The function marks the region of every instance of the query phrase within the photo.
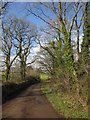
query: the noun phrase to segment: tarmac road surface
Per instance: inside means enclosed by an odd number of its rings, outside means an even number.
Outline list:
[[[40,87],[40,83],[38,84],[36,84],[29,87],[15,98],[9,101],[4,104],[3,103],[2,110],[2,114],[3,118],[60,118],[60,116],[58,114],[53,108],[43,93],[41,92]]]

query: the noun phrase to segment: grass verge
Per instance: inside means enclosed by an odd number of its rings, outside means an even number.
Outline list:
[[[76,98],[75,100],[74,97],[63,95],[65,94],[56,94],[52,93],[52,91],[50,87],[48,86],[50,85],[45,84],[47,85],[43,85],[41,88],[42,92],[45,93],[48,99],[51,103],[52,105],[59,113],[68,118],[76,118],[76,120],[78,120],[78,118],[88,118],[88,109],[85,109],[83,108],[78,100],[76,102]]]

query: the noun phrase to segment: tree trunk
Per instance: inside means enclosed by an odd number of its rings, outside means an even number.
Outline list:
[[[26,76],[26,61],[24,61],[23,71],[24,69],[23,73],[24,71],[24,79]]]
[[[68,70],[70,76],[70,80],[69,80],[71,88],[71,91],[75,91],[78,96],[79,96],[79,85],[76,72],[75,69],[74,63],[74,59],[72,51],[71,41],[71,37],[69,33],[68,35],[65,35],[66,44],[64,45],[66,45],[65,48],[65,63]]]
[[[5,80],[8,81],[10,77],[10,67],[7,67],[5,76]]]
[[[74,84],[75,88],[75,91],[77,96],[79,97],[79,81],[78,80],[76,71],[73,72],[73,73],[75,77],[75,86]]]
[[[77,31],[77,49],[78,61],[79,63],[79,28]]]
[[[11,68],[10,61],[10,51],[9,49],[8,55],[6,57],[6,71],[5,76],[5,80],[8,81],[10,76],[10,66]]]
[[[69,71],[71,75],[72,75],[75,68],[74,67],[74,59],[72,51],[71,41],[71,37],[70,32],[68,35],[68,33],[64,35],[64,38],[66,42],[65,45],[65,63],[67,67],[67,68]]]
[[[26,75],[26,63],[23,59],[21,62],[20,68],[21,80],[25,80],[24,79]]]
[[[23,67],[23,61],[21,61],[20,65],[21,63],[20,68],[20,72],[21,80],[24,80],[24,74],[23,70],[24,72]]]

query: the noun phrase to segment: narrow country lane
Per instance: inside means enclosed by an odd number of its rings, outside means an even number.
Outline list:
[[[3,105],[2,111],[3,115],[3,118],[59,118],[59,116],[56,111],[52,108],[51,104],[49,103],[47,99],[44,95],[40,90],[40,83],[38,84],[32,85],[32,86],[28,88],[23,92],[15,98],[9,101],[4,104]]]

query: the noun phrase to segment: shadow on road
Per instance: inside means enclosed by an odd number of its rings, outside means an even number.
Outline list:
[[[43,93],[39,93],[37,92],[33,93],[35,92],[30,92],[26,95],[21,95],[15,98],[25,97],[32,96],[41,96],[45,94]]]

